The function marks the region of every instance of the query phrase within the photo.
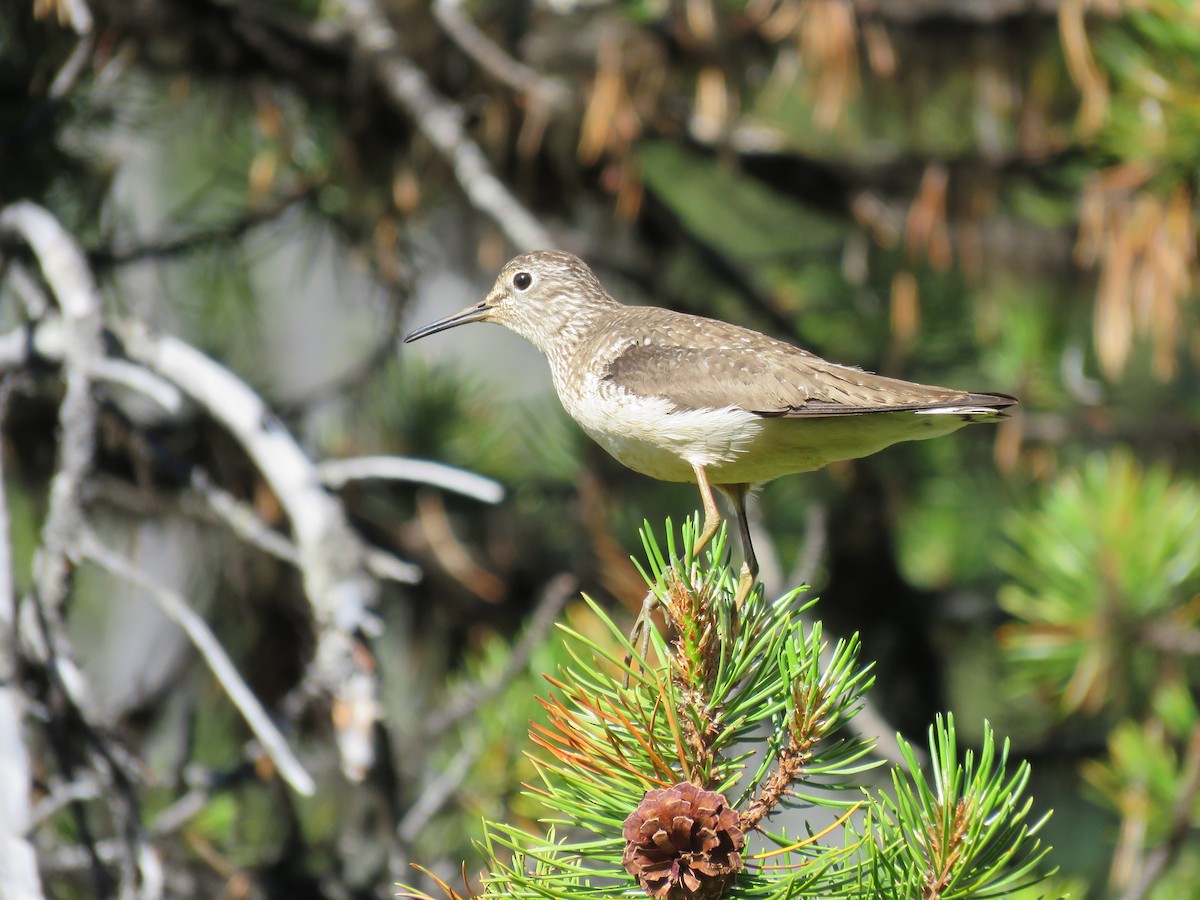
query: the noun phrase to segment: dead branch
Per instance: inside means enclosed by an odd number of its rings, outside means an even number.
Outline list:
[[[318,644],[307,678],[316,688],[333,696],[343,772],[354,781],[362,778],[375,759],[371,730],[378,717],[375,674],[358,635],[377,636],[380,627],[372,612],[379,586],[366,567],[364,546],[348,525],[342,505],[324,490],[314,466],[279,419],[244,381],[182,341],[168,336],[155,336],[135,322],[114,323],[113,329],[128,357],[171,381],[233,435],[262,473],[287,513],[297,547],[299,565],[318,632]]]
[[[426,74],[400,51],[397,34],[373,0],[345,0],[343,25],[354,41],[357,55],[369,62],[377,79],[389,98],[411,117],[423,135],[450,163],[460,186],[473,206],[492,220],[516,248],[525,251],[552,247],[554,243],[549,232],[516,198],[495,174],[479,146],[465,134],[462,110],[438,94],[430,84]]]
[[[555,110],[568,106],[572,94],[560,80],[545,76],[516,59],[496,44],[472,21],[464,10],[461,0],[436,0],[431,7],[434,17],[442,28],[469,57],[495,79],[527,97],[533,105]]]
[[[173,621],[183,630],[227,695],[237,708],[266,753],[275,764],[282,778],[302,796],[312,796],[315,791],[315,783],[241,676],[212,631],[179,594],[153,581],[134,564],[105,546],[89,528],[82,535],[80,552],[83,558],[139,588]]]
[[[35,850],[28,836],[33,820],[31,808],[31,765],[24,736],[25,698],[22,691],[14,685],[17,674],[15,654],[17,643],[15,631],[17,612],[13,583],[10,532],[4,474],[0,467],[0,883],[14,900],[41,900],[43,895]],[[0,387],[0,422],[5,418],[12,379],[7,377]]]
[[[498,503],[503,499],[504,489],[498,482],[445,464],[422,460],[383,456],[374,456],[349,459],[326,460],[318,465],[319,476],[330,488],[338,489],[354,481],[380,479],[413,482],[453,492],[490,504]]]

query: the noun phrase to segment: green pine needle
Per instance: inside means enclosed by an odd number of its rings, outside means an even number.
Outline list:
[[[1035,837],[1045,819],[1030,823],[1029,768],[1023,762],[1007,773],[1007,743],[998,752],[989,727],[980,751],[958,759],[952,719],[939,720],[929,733],[933,772],[923,775],[911,746],[901,740],[907,770],[893,772],[894,796],[865,794],[860,777],[881,763],[870,758],[871,742],[848,729],[874,679],[855,635],[828,646],[820,623],[807,620],[815,604],[799,588],[769,602],[759,589],[738,609],[732,605],[737,581],[726,560],[724,529],[701,562],[676,547],[690,548],[701,523],[697,515],[684,522],[678,543],[668,521],[663,543],[647,524],[642,533],[646,564],[638,566],[672,626],[665,636],[652,629],[645,659],[597,603],[583,599],[602,628],[595,637],[561,625],[569,660],[547,679],[552,690],[540,700],[547,717],[531,727],[537,782],[526,790],[544,806],[544,833],[497,822],[485,822],[483,898],[630,898],[645,894],[623,865],[623,822],[638,808],[646,791],[687,781],[725,796],[747,837],[742,868],[726,896],[746,899],[919,897],[936,884],[940,897],[997,897],[1039,880],[1038,867],[1048,852]],[[443,896],[460,897],[443,884]]]

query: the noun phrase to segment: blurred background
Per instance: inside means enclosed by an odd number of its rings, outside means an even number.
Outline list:
[[[188,341],[249,382],[315,460],[387,454],[453,464],[504,486],[496,504],[419,483],[361,478],[337,489],[356,533],[422,570],[418,585],[384,585],[376,608],[385,628],[367,644],[381,686],[376,765],[360,784],[342,778],[323,709],[289,707],[314,646],[296,570],[193,512],[186,473],[197,471],[286,532],[277,498],[241,448],[203,412],[168,417],[119,395],[102,407],[87,506],[97,529],[201,612],[256,694],[281,716],[319,788],[301,800],[255,763],[245,726],[179,630],[126,584],[85,565],[77,571],[65,617],[107,739],[129,756],[140,820],[165,863],[165,896],[386,897],[415,861],[450,879],[477,866],[481,818],[534,818],[525,732],[560,654],[551,621],[594,629],[579,590],[631,620],[645,591],[634,565],[641,523],[681,522],[698,505],[695,486],[658,484],[611,461],[562,412],[538,353],[503,329],[479,324],[404,347],[402,333],[481,298],[506,259],[543,242],[583,255],[618,299],[724,318],[804,346],[829,359],[906,379],[1020,397],[1012,419],[767,485],[753,511],[768,591],[810,583],[830,634],[862,633],[864,658],[878,661],[873,698],[886,725],[920,741],[935,712],[953,710],[964,746],[989,722],[1032,767],[1059,890],[1077,897],[1193,897],[1200,882],[1200,670],[1200,307],[1197,303],[1196,181],[1200,151],[1200,12],[1187,0],[10,0],[0,7],[0,202],[30,199],[50,210],[86,251],[109,314]],[[3,426],[16,591],[27,590],[55,463],[58,378],[36,369],[13,391]],[[102,841],[111,823],[85,796],[40,809],[33,833],[47,897],[104,896],[103,855],[79,851]],[[54,690],[27,667],[33,789],[44,800],[74,780],[51,723]],[[0,289],[6,328],[24,321],[10,278]],[[208,786],[189,816],[162,818],[198,781]]]

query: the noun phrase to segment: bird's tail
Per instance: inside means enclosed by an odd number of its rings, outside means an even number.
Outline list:
[[[915,410],[918,414],[959,416],[970,422],[984,422],[1009,416],[1007,410],[1018,404],[1018,400],[1010,395],[995,393],[969,393],[962,402],[950,405],[929,407]]]

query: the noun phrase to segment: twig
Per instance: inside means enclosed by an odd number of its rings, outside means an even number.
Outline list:
[[[225,428],[239,442],[270,485],[289,518],[306,591],[318,629],[317,648],[306,679],[334,696],[334,718],[343,771],[352,780],[360,780],[374,762],[373,726],[379,715],[377,679],[373,661],[358,637],[378,635],[381,626],[371,610],[379,587],[367,568],[364,546],[348,524],[342,505],[324,489],[314,465],[281,422],[246,383],[190,345],[169,336],[153,336],[141,324],[126,322],[112,325],[128,357],[171,381]]]
[[[426,787],[418,798],[409,808],[397,826],[396,833],[401,843],[407,845],[422,831],[432,817],[446,804],[469,773],[472,766],[484,748],[483,740],[475,739],[467,742],[460,748],[446,768],[434,778],[426,780]]]
[[[422,533],[430,549],[441,568],[467,590],[488,604],[498,603],[503,597],[505,588],[504,581],[477,561],[456,535],[446,510],[442,495],[428,489],[421,489],[416,495],[418,518]]]
[[[47,93],[51,100],[60,101],[72,91],[92,52],[94,41],[94,34],[91,30],[91,23],[89,19],[86,29],[77,29],[82,35],[76,44],[67,60],[59,70],[52,82]]]
[[[344,25],[357,46],[358,52],[373,64],[376,76],[387,96],[411,117],[423,135],[450,163],[460,186],[473,206],[492,219],[513,245],[523,251],[547,248],[554,245],[549,232],[516,198],[495,174],[479,146],[466,135],[462,110],[437,93],[422,70],[400,52],[397,34],[373,0],[344,0]]]
[[[1182,767],[1183,773],[1181,784],[1171,811],[1166,837],[1147,858],[1142,868],[1140,880],[1123,895],[1122,900],[1143,900],[1163,873],[1177,857],[1193,827],[1195,802],[1200,792],[1200,723],[1192,729]]]
[[[29,755],[24,740],[24,717],[25,699],[16,679],[16,600],[13,588],[10,533],[4,474],[0,468],[0,885],[4,886],[5,896],[18,900],[40,900],[43,896],[35,849],[27,836],[33,821],[30,804],[32,778]],[[0,423],[5,420],[13,381],[7,377],[0,387]]]
[[[524,95],[532,102],[553,109],[562,109],[568,105],[571,95],[563,83],[556,79],[546,77],[513,57],[491,40],[464,12],[461,0],[435,0],[432,7],[434,17],[445,32],[479,66],[503,84]]]
[[[91,467],[94,447],[96,409],[91,397],[90,373],[104,354],[100,333],[99,302],[90,272],[72,239],[49,212],[29,202],[19,202],[0,211],[0,236],[20,236],[38,258],[45,281],[51,286],[63,319],[62,367],[65,390],[59,413],[60,436],[58,469],[51,482],[49,503],[41,543],[34,562],[35,583],[53,628],[60,626],[60,609],[67,592],[71,550],[84,521],[78,502],[80,485]]]
[[[295,206],[307,200],[314,192],[313,185],[305,185],[268,206],[247,211],[243,216],[222,224],[175,237],[153,242],[96,247],[87,251],[88,260],[99,269],[120,266],[145,260],[184,255],[218,241],[234,242],[244,237],[252,230],[280,218]]]
[[[428,737],[435,738],[470,716],[483,704],[491,700],[507,687],[525,668],[532,654],[547,634],[567,601],[577,591],[578,583],[574,577],[564,573],[553,578],[544,588],[536,608],[530,617],[520,638],[513,647],[503,671],[498,675],[463,692],[440,711],[429,718],[425,730]]]
[[[81,535],[80,552],[84,558],[137,587],[184,631],[278,769],[282,778],[302,796],[311,796],[315,791],[315,784],[244,680],[204,620],[191,609],[179,594],[156,582],[130,562],[103,545],[89,529]]]
[[[0,372],[7,373],[23,366],[29,361],[30,353],[31,336],[29,330],[25,328],[17,328],[0,335]]]
[[[49,308],[49,302],[40,286],[25,266],[18,261],[6,259],[7,267],[6,277],[25,308],[26,315],[30,320],[37,321],[43,318]]]
[[[32,824],[36,827],[70,805],[81,801],[98,799],[103,796],[104,787],[91,772],[69,782],[57,784],[33,810]]]
[[[365,550],[365,567],[374,576],[383,580],[410,585],[420,583],[423,576],[421,569],[417,566],[399,559],[392,554],[376,547],[367,546]]]
[[[450,491],[490,504],[498,503],[503,499],[504,489],[497,481],[448,465],[429,461],[387,456],[371,456],[323,461],[318,464],[318,472],[323,482],[331,488],[338,489],[353,481],[379,479],[414,482]]]
[[[906,762],[896,737],[897,730],[883,715],[869,697],[863,697],[859,711],[848,722],[847,727],[856,737],[873,742],[872,753],[892,765],[905,766]],[[828,537],[828,515],[824,504],[812,503],[807,510],[805,537],[788,584],[811,584],[823,557]],[[929,762],[927,753],[920,746],[912,746],[912,753],[923,768]],[[832,660],[832,651],[827,645],[821,648],[821,663],[827,666]],[[809,617],[805,615],[806,628],[812,625]]]
[[[810,504],[806,512],[805,537],[791,575],[788,580],[789,584],[811,584],[823,559],[828,537],[828,511],[824,505],[815,502]]]
[[[93,364],[90,374],[94,380],[101,381],[133,390],[150,399],[161,408],[163,412],[172,417],[179,415],[184,409],[184,399],[179,390],[173,385],[142,367],[119,359],[101,358]]]
[[[212,518],[224,524],[249,544],[280,560],[299,566],[300,556],[295,544],[263,522],[249,505],[213,484],[201,470],[195,469],[190,484],[195,495]],[[378,578],[406,584],[416,584],[422,579],[420,568],[378,548],[368,547],[364,549],[366,568]]]

